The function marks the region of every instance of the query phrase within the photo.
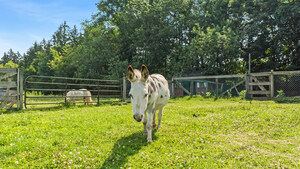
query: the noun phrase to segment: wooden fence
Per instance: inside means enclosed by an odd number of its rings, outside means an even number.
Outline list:
[[[214,85],[213,90],[216,96],[219,97],[234,90],[239,95],[242,89],[246,91],[245,96],[253,99],[264,100],[273,99],[276,95],[277,90],[284,90],[280,86],[276,86],[278,81],[284,81],[285,86],[293,86],[294,96],[300,96],[300,94],[295,94],[300,88],[300,71],[273,71],[269,72],[264,72],[247,74],[225,75],[204,76],[182,77],[176,77],[172,79],[171,95],[176,96],[175,91],[175,86],[181,90],[188,95],[194,95],[193,90],[195,89],[194,82],[200,82],[205,83],[203,82],[209,83]],[[225,90],[223,90],[223,85],[229,81],[233,84]],[[180,83],[187,82],[190,82],[189,90]],[[237,89],[238,85],[241,90]],[[223,80],[225,79],[231,79],[229,80]]]
[[[24,106],[28,109],[30,105],[36,107],[39,105],[43,105],[43,107],[47,107],[49,105],[56,105],[56,106],[67,103],[67,99],[66,95],[68,91],[75,90],[86,89],[91,92],[92,96],[91,96],[93,103],[97,105],[104,102],[109,102],[120,101],[124,98],[122,98],[122,92],[123,88],[121,80],[109,80],[95,79],[73,78],[64,77],[42,76],[28,76],[25,80],[25,89]],[[82,100],[81,101],[77,101],[74,103],[87,103]],[[75,96],[78,97],[85,97],[83,96]]]
[[[248,76],[247,81],[247,85],[248,97],[261,100],[273,99],[276,95],[277,90],[282,90],[284,93],[284,90],[288,90],[279,86],[277,82],[284,81],[287,87],[293,90],[294,95],[285,95],[289,97],[296,96],[300,96],[299,90],[300,88],[300,71],[273,71],[273,70],[269,72],[253,73],[249,75]],[[295,86],[292,89],[291,86]]]
[[[21,109],[23,108],[23,73],[22,69],[6,68],[0,68],[0,108],[5,109],[10,109],[14,108]]]

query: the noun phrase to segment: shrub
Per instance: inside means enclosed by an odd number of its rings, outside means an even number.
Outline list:
[[[285,94],[283,90],[277,90],[278,95],[277,96],[278,98],[282,98],[285,97]]]
[[[242,99],[244,99],[245,98],[246,90],[242,90],[240,93],[241,100]]]

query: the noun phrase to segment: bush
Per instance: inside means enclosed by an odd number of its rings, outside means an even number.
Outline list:
[[[245,98],[246,90],[242,90],[240,93],[241,100],[242,99],[244,99]]]
[[[285,94],[283,90],[277,90],[278,95],[277,96],[278,98],[282,98],[285,97]]]

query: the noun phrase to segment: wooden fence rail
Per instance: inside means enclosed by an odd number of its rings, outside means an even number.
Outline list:
[[[6,68],[0,68],[0,108],[5,109],[10,109],[14,108],[21,109],[23,108],[23,73],[22,69]],[[16,106],[16,107],[13,106],[17,105]]]

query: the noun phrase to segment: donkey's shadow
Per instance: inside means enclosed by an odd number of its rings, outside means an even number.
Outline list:
[[[120,139],[115,143],[110,156],[106,159],[101,168],[103,169],[108,168],[118,168],[122,167],[127,163],[128,159],[128,157],[132,156],[139,152],[139,150],[143,147],[148,145],[146,136],[144,136],[142,131],[140,131],[132,134],[126,137],[124,137]],[[154,142],[157,138],[153,132],[152,139]]]

